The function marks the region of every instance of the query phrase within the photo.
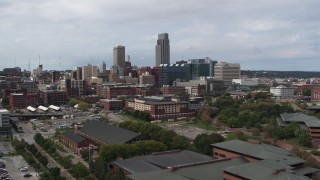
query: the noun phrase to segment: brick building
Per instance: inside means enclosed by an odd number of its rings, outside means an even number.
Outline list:
[[[177,99],[171,98],[173,99],[169,99],[164,97],[156,97],[152,96],[150,97],[141,98],[129,99],[127,100],[125,106],[130,109],[133,110],[143,111],[149,113],[151,118],[151,119],[162,120],[175,119],[185,117],[194,117],[196,113],[190,111],[187,101],[181,101]]]
[[[46,106],[51,105],[57,105],[66,104],[67,102],[67,91],[55,90],[45,90],[40,92],[40,104],[42,104]]]
[[[304,127],[304,129],[307,129],[315,145],[319,145],[320,143],[320,119],[314,116],[310,116],[302,113],[282,113],[284,114],[280,114],[280,116],[277,120],[278,125],[282,127],[286,126],[291,123],[298,123],[299,125]]]
[[[89,140],[71,131],[66,131],[60,135],[60,142],[64,144],[71,150],[75,153],[81,154],[80,153],[80,151],[84,149],[87,149],[92,142]]]
[[[100,99],[100,103],[104,108],[104,110],[108,111],[117,110],[121,110],[124,106],[124,102],[122,100],[112,99]]]
[[[186,91],[185,87],[181,86],[164,86],[160,88],[160,92],[164,95],[175,94],[181,94],[186,92]]]
[[[15,93],[11,93],[9,97],[9,104],[11,109],[20,108],[18,109],[23,109],[29,106],[37,106],[39,103],[39,95],[38,93],[34,94]]]

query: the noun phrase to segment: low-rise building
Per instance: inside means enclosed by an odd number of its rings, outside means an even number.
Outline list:
[[[67,146],[67,147],[75,153],[76,153],[80,154],[81,150],[89,148],[89,145],[93,143],[89,140],[71,131],[66,131],[60,135],[60,142]]]
[[[282,113],[278,119],[277,117],[277,122],[279,126],[283,127],[286,126],[291,123],[297,123],[301,126],[299,127],[306,129],[309,133],[314,143],[319,144],[320,144],[320,119],[314,116],[310,116],[302,113]]]
[[[95,120],[91,120],[83,124],[83,127],[75,130],[75,133],[90,140],[96,144],[96,145],[105,144],[128,144],[143,139],[143,137],[139,134],[113,125],[107,124],[107,123]]]
[[[9,119],[10,112],[8,110],[4,109],[0,109],[0,138],[7,138],[9,135],[10,139],[12,135],[12,126],[10,124],[10,120],[9,122],[10,118]]]
[[[230,180],[239,179],[309,179],[305,177],[311,177],[320,170],[306,166],[305,160],[295,157],[286,149],[254,141],[249,142],[245,141],[237,140],[232,140],[230,141],[212,144],[213,150],[213,156],[219,159],[232,158],[230,159],[242,157],[246,159],[249,163],[242,164],[237,166],[225,168],[224,171],[224,179]],[[254,170],[258,173],[253,173],[250,169]]]
[[[272,93],[274,97],[279,98],[292,98],[294,94],[294,88],[290,87],[286,87],[286,86],[281,85],[276,87],[271,87],[270,89],[270,93]]]
[[[188,164],[203,162],[213,161],[214,158],[188,150],[182,150],[184,151],[177,150],[169,151],[154,153],[150,155],[140,156],[130,158],[121,160],[118,160],[111,163],[112,167],[114,171],[122,171],[126,175],[136,173],[140,173],[160,170],[183,165]]]
[[[151,119],[160,120],[164,120],[181,118],[194,117],[195,113],[190,111],[188,102],[186,101],[181,101],[178,99],[173,98],[169,99],[164,97],[152,96],[150,97],[139,98],[131,99],[127,99],[125,107],[134,110],[142,111],[146,112],[150,114]]]
[[[121,110],[124,106],[124,104],[123,100],[113,99],[100,99],[100,103],[104,108],[104,110],[109,111],[117,110]]]

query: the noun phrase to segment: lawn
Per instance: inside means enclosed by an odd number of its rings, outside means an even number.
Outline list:
[[[204,129],[210,131],[216,131],[220,130],[219,128],[211,126],[212,125],[207,125],[200,122],[193,122],[191,123],[185,123],[188,125],[199,128]]]

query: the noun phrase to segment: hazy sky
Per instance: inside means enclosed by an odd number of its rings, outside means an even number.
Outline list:
[[[155,46],[158,33],[168,32],[169,36],[171,49],[171,63],[184,59],[210,57],[216,60],[237,63],[241,63],[241,69],[250,70],[296,70],[320,71],[320,0],[314,0],[175,0],[46,0],[0,0],[0,68],[19,66],[24,69],[28,69],[29,58],[33,70],[38,64],[39,55],[45,69],[72,69],[76,66],[82,66],[88,63],[98,65],[102,61],[106,61],[108,69],[112,64],[112,48],[116,45],[126,45],[126,55],[130,55],[132,64],[142,66],[155,64]]]

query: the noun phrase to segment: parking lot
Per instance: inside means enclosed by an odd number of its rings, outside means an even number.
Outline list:
[[[7,156],[2,158],[3,162],[6,164],[6,168],[7,170],[9,175],[15,180],[24,180],[26,179],[31,180],[35,180],[39,179],[37,175],[37,174],[32,167],[29,167],[29,166],[24,160],[22,156],[15,156],[9,157],[11,156]],[[26,172],[23,172],[19,171],[19,168],[23,166],[27,166],[28,168],[28,172],[33,176],[27,178],[23,177]]]
[[[2,154],[7,154],[14,151],[14,149],[11,144],[12,143],[6,142],[0,142],[0,152],[4,153]]]

